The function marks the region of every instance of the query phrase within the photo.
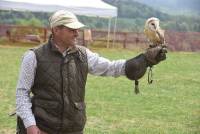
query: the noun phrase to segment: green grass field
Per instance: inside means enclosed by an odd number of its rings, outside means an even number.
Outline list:
[[[86,93],[87,113],[88,118],[85,130],[85,134],[200,134],[200,53],[193,53],[183,52],[175,53],[169,52],[168,55],[167,60],[154,67],[153,71],[154,77],[154,82],[150,86],[147,82],[147,74],[140,81],[140,89],[141,93],[138,95],[134,95],[133,82],[128,80],[124,76],[118,78],[93,76],[89,75],[88,78]],[[0,45],[0,134],[15,134],[15,117],[10,117],[7,115],[15,109],[15,89],[17,81],[21,58],[23,54],[30,47],[9,47],[4,45]],[[129,50],[115,49],[92,49],[101,55],[110,59],[119,59],[123,58],[127,59],[137,55],[141,52],[133,52]]]

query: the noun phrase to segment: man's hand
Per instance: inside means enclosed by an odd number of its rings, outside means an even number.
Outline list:
[[[167,50],[165,46],[155,46],[157,47],[148,48],[146,52],[144,54],[148,63],[148,66],[152,66],[157,64],[161,61],[166,59],[166,56]]]
[[[27,128],[27,134],[41,134],[40,129],[35,125],[33,125]]]

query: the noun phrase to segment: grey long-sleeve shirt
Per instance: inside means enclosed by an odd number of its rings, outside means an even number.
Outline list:
[[[35,117],[34,116],[31,109],[32,106],[30,97],[31,89],[31,88],[33,84],[37,66],[37,62],[35,54],[33,51],[27,51],[24,55],[22,59],[21,67],[20,71],[19,78],[16,90],[16,111],[17,115],[21,117],[23,121],[26,128],[32,125],[36,125]],[[101,57],[96,53],[91,52],[88,48],[86,51],[88,62],[88,69],[90,74],[104,76],[110,76],[117,77],[121,75],[124,75],[124,70],[125,60],[121,60],[111,61],[105,58]],[[64,51],[63,56],[67,55],[65,53]]]

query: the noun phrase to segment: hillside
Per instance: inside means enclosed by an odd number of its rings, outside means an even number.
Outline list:
[[[176,31],[189,31],[200,32],[200,17],[198,16],[169,15],[169,14],[161,12],[155,8],[146,5],[132,0],[102,0],[108,3],[117,7],[118,7],[118,9],[117,30],[120,31],[142,32],[143,30],[144,24],[147,18],[154,16],[154,17],[158,17],[161,21],[161,25],[164,29]],[[28,12],[6,11],[0,10],[0,24],[7,24],[26,25],[47,27],[48,25],[48,18],[50,15],[50,13],[42,13]],[[95,29],[107,29],[108,25],[108,19],[98,17],[94,17],[78,16],[80,20],[90,28]],[[112,24],[115,24],[113,23],[114,19],[112,19]],[[114,25],[112,25],[111,29],[112,27],[113,29]]]
[[[191,31],[200,32],[200,16],[182,15],[178,15],[176,14],[172,15],[165,13],[161,11],[156,8],[151,7],[145,4],[140,3],[133,0],[102,0],[114,6],[118,7],[118,12],[119,18],[126,18],[130,19],[130,23],[132,21],[142,20],[143,22],[148,18],[153,16],[159,18],[161,21],[161,26],[165,29],[176,31],[180,31],[182,32],[187,31]],[[139,26],[140,28],[144,26],[140,23],[140,24],[136,26]],[[156,0],[150,0],[151,1],[156,4]]]
[[[143,18],[145,19],[150,17],[155,16],[161,19],[162,20],[168,20],[170,17],[170,15],[166,14],[154,9],[151,7],[141,3],[130,0],[103,0],[103,1],[108,3],[114,6],[118,7],[118,17],[121,18]]]
[[[200,1],[198,0],[169,0],[165,1],[161,0],[131,0],[133,1],[137,1],[141,3],[143,3],[150,6],[160,10],[164,12],[166,12],[172,14],[179,14],[186,15],[184,14],[191,15],[200,15]]]

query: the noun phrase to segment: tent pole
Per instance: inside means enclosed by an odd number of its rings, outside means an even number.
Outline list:
[[[116,30],[117,26],[116,28],[117,22],[117,17],[115,17],[114,32],[113,40],[112,47],[114,48],[115,41],[116,35]]]
[[[111,22],[111,18],[109,18],[108,26],[108,30],[107,43],[107,48],[109,48],[110,36],[110,32]]]

